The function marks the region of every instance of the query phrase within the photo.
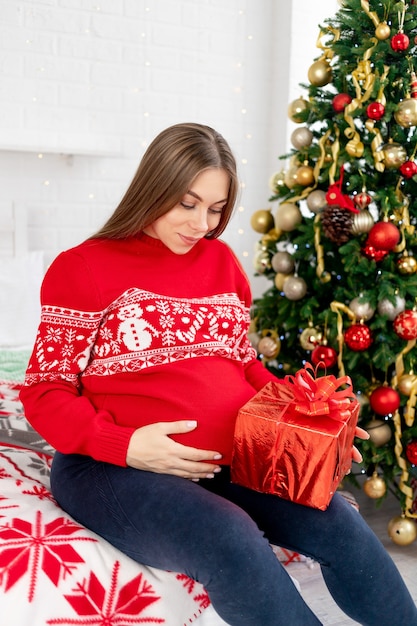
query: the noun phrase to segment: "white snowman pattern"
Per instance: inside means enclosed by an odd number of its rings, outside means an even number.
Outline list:
[[[123,342],[126,347],[131,351],[140,351],[145,350],[151,346],[152,342],[152,335],[157,337],[160,333],[150,323],[143,318],[143,309],[137,304],[133,303],[120,308],[117,314],[118,319],[122,320],[118,328],[117,339]]]

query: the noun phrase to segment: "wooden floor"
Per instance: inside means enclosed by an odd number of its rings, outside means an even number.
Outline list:
[[[380,508],[376,509],[374,501],[369,498],[360,490],[349,486],[349,490],[359,503],[362,514],[378,536],[394,560],[406,583],[417,605],[417,540],[407,547],[395,545],[389,537],[387,531],[387,526],[390,520],[401,513],[398,501],[390,494]],[[346,617],[335,604],[324,583],[318,565],[302,562],[288,564],[288,571],[300,584],[302,594],[308,604],[325,626],[352,626],[358,623]],[[389,591],[389,580],[387,580],[385,589],[381,589],[381,611],[383,611],[384,598]],[[394,624],[391,626],[408,626]]]

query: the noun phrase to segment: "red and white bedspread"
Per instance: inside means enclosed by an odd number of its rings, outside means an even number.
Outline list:
[[[45,626],[49,625],[72,626],[117,626],[161,624],[168,626],[211,624],[215,626],[225,624],[215,613],[204,588],[185,575],[139,565],[106,542],[71,519],[54,501],[49,488],[49,472],[53,452],[25,420],[18,396],[19,385],[0,381],[0,609],[1,623],[10,626]]]

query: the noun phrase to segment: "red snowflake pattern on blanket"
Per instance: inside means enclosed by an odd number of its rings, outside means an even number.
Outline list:
[[[132,560],[70,518],[55,502],[49,488],[49,471],[51,457],[42,453],[16,446],[4,445],[0,449],[0,615],[13,614],[13,626],[54,626],[120,626],[161,624],[168,626],[173,623],[189,626],[211,605],[204,587],[184,575],[150,568]]]
[[[120,563],[116,562],[113,568],[111,585],[107,590],[92,571],[88,581],[84,581],[75,588],[73,594],[64,596],[81,619],[60,617],[60,618],[48,620],[48,624],[61,624],[82,625],[87,624],[93,626],[121,625],[126,626],[130,624],[164,624],[165,619],[153,617],[146,618],[140,617],[146,607],[160,599],[155,593],[152,587],[144,578],[142,572],[118,589],[118,575],[120,568]]]
[[[29,578],[28,591],[28,601],[32,602],[35,597],[37,582],[42,571],[56,587],[66,575],[70,575],[75,567],[84,561],[69,542],[72,541],[94,541],[93,539],[73,536],[82,529],[79,525],[61,516],[49,523],[43,523],[41,511],[37,511],[34,523],[17,518],[0,528],[0,539],[1,543],[0,558],[0,583],[6,592],[25,575]]]

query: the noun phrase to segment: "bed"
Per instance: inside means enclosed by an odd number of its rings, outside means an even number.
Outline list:
[[[54,451],[33,429],[25,418],[19,395],[39,319],[39,289],[44,271],[44,259],[41,252],[29,252],[27,246],[25,215],[15,207],[0,206],[0,531],[0,614],[9,626],[83,625],[108,626],[123,626],[139,624],[163,624],[167,626],[222,626],[226,624],[216,613],[203,586],[181,573],[163,571],[138,564],[93,533],[78,524],[57,505],[50,492],[49,473]],[[299,555],[276,548],[277,557],[287,562],[302,559]]]

